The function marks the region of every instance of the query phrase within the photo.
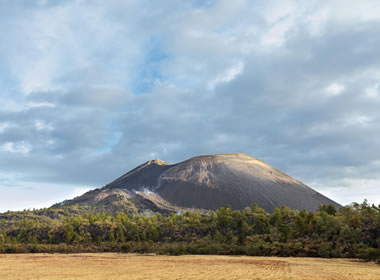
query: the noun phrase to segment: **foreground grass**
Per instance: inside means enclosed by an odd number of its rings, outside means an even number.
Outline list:
[[[346,259],[293,258],[230,256],[165,256],[105,253],[101,254],[34,254],[0,255],[0,279],[4,280],[31,279],[89,279],[93,280],[102,279],[316,279],[337,279],[380,279],[380,267],[375,264]]]

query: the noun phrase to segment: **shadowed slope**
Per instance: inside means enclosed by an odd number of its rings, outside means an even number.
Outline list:
[[[105,188],[122,188],[130,190],[129,191],[146,189],[151,190],[156,187],[159,176],[170,167],[169,163],[159,160],[151,160],[143,164],[128,172],[122,176],[105,186]]]

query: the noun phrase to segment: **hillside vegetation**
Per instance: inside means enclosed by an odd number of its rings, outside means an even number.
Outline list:
[[[241,211],[233,210],[229,206],[204,214],[189,212],[178,214],[172,213],[166,216],[151,212],[144,215],[128,212],[119,212],[115,214],[108,214],[104,211],[99,212],[94,208],[76,205],[30,211],[0,213],[0,253],[53,252],[69,253],[82,252],[123,252],[154,253],[175,255],[188,254],[219,254],[265,256],[278,256],[362,258],[368,260],[380,260],[380,206],[370,205],[365,201],[361,204],[355,203],[337,210],[332,206],[321,206],[316,212],[294,211],[285,206],[275,209],[273,213],[267,213],[256,205]]]

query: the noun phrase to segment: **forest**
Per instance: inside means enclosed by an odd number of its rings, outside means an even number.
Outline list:
[[[255,204],[240,211],[227,207],[201,214],[196,212],[174,213],[162,215],[151,212],[142,214],[123,211],[113,214],[84,206],[69,206],[55,207],[37,210],[27,210],[0,214],[0,253],[41,253],[111,252],[130,253],[152,253],[173,255],[192,254],[210,254],[268,256],[285,256],[339,258],[359,258],[380,263],[380,206],[370,205],[366,200],[362,203],[353,203],[337,210],[332,206],[321,205],[316,212],[294,211],[285,206],[278,208],[272,213],[267,213]]]

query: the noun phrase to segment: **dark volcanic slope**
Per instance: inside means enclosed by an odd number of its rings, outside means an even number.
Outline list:
[[[151,190],[155,188],[159,177],[165,171],[170,168],[169,163],[159,160],[151,160],[139,166],[120,177],[109,184],[105,187],[114,188],[118,188],[127,189],[131,191],[134,190],[140,190],[144,189]]]
[[[157,193],[163,199],[176,206],[191,208],[215,209],[229,205],[235,209],[242,209],[255,203],[267,211],[272,211],[277,207],[285,205],[293,209],[315,210],[321,204],[331,204],[339,208],[341,206],[324,196],[298,181],[265,163],[245,154],[218,154],[220,155],[201,156],[195,157],[183,162],[173,165],[158,160],[150,161],[136,168],[104,187],[103,190],[122,189],[132,192],[145,190]]]

